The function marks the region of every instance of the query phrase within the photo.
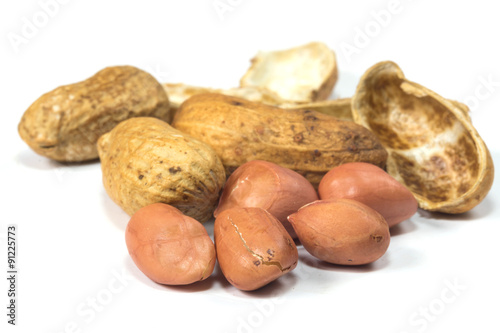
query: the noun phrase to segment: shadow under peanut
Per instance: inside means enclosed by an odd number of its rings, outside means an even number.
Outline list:
[[[72,167],[74,168],[91,165],[99,163],[99,159],[95,159],[87,161],[79,162],[62,162],[56,161],[51,159],[37,154],[29,149],[26,149],[19,152],[15,158],[16,162],[23,166],[31,169],[40,170],[50,170],[63,167]]]
[[[481,219],[491,214],[496,209],[495,204],[490,196],[486,196],[481,203],[480,202],[477,206],[466,212],[458,214],[451,214],[436,212],[432,212],[421,209],[418,209],[417,215],[423,219],[432,220],[441,220],[461,222],[466,222]]]
[[[426,211],[426,210],[419,208],[414,216],[392,227],[390,230],[391,237],[407,234],[417,230],[419,224],[425,224],[426,226],[430,226],[437,229],[448,228],[452,228],[457,225],[450,223],[442,223],[446,222],[466,223],[481,219],[491,214],[495,209],[495,205],[493,201],[490,197],[486,197],[480,204],[469,211],[458,214],[452,214],[437,212]]]
[[[417,228],[417,224],[416,226],[415,222],[410,219],[403,221],[389,229],[391,238],[392,237],[407,234],[412,232],[416,230]]]
[[[342,265],[330,263],[321,260],[316,258],[304,250],[305,251],[299,252],[299,261],[308,267],[312,269],[341,272],[360,273],[366,273],[381,270],[388,266],[390,262],[386,256],[386,254],[376,261],[372,263],[360,265]]]
[[[298,280],[292,271],[284,275],[264,286],[256,290],[250,291],[240,291],[241,295],[244,295],[245,297],[260,298],[280,297],[288,293],[296,284]]]
[[[214,284],[218,283],[219,278],[214,273],[209,277],[207,279],[190,284],[184,285],[166,285],[155,282],[150,279],[143,273],[139,270],[131,258],[127,255],[125,266],[129,274],[135,278],[140,283],[148,286],[152,288],[157,290],[182,292],[187,293],[193,293],[202,292],[208,290],[212,288]]]
[[[49,159],[42,156],[38,155],[31,151],[26,149],[19,152],[16,157],[16,162],[23,166],[27,168],[38,170],[50,170],[54,168],[53,163],[58,163],[52,161]]]
[[[252,298],[266,298],[280,296],[284,295],[292,289],[297,281],[296,277],[293,275],[293,271],[281,276],[281,277],[258,289],[251,291],[246,291],[240,290],[231,284],[225,277],[217,261],[213,274],[208,278],[213,281],[212,286],[220,288],[225,292],[237,297]]]

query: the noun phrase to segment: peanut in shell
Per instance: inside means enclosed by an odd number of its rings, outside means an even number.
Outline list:
[[[241,165],[252,160],[261,160],[268,161],[293,170],[302,175],[316,187],[324,174],[334,167],[347,162],[361,161],[384,167],[387,153],[375,135],[365,128],[351,121],[343,121],[334,117],[310,110],[288,110],[248,101],[243,99],[213,93],[195,95],[185,101],[177,112],[171,126],[208,144],[214,149],[224,165],[228,176]]]
[[[98,142],[98,146],[104,186],[109,196],[128,214],[132,215],[141,208],[151,204],[160,202],[168,204],[178,209],[183,213],[203,223],[211,218],[226,178],[223,165],[211,147],[175,129],[165,122],[155,118],[147,117],[135,117],[127,120],[119,124],[111,131],[103,135]]]
[[[86,80],[72,84],[61,86],[43,95],[34,102],[24,113],[18,127],[19,134],[32,150],[38,154],[62,162],[78,162],[96,159],[98,155],[96,144],[99,137],[110,130],[120,122],[132,117],[145,116],[156,117],[168,122],[171,120],[168,97],[161,85],[153,76],[137,68],[130,66],[115,66],[105,68]]]

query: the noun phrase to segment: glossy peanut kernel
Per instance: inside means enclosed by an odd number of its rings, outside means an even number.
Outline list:
[[[303,207],[297,212],[289,216],[289,220],[292,224],[301,242],[306,250],[317,258],[330,263],[345,265],[359,265],[371,263],[380,258],[386,251],[390,242],[389,226],[381,215],[371,208],[357,201],[346,199],[337,199],[333,200],[318,200]]]
[[[217,208],[214,213],[215,218],[223,211],[230,208],[237,207],[259,207],[265,209],[280,221],[285,227],[292,238],[296,238],[296,234],[291,225],[287,220],[287,216],[293,213],[306,204],[319,199],[316,191],[310,182],[301,175],[294,171],[270,162],[259,160],[255,160],[246,163],[239,167],[227,180],[225,185]]]
[[[355,200],[365,204],[382,214],[390,227],[391,227],[413,216],[417,210],[418,204],[412,193],[403,185],[382,169],[370,163],[356,162],[352,163],[347,163],[334,168],[325,175],[321,181],[318,190],[321,200],[345,198]]]
[[[226,210],[219,214],[215,220],[214,229],[215,243],[219,265],[225,277],[232,285],[241,290],[255,290],[264,286],[293,270],[297,266],[298,256],[298,251],[292,239],[278,220],[265,210],[253,207],[238,207]]]
[[[177,209],[169,205],[161,203],[156,203],[140,209],[132,217],[127,226],[125,235],[127,247],[130,255],[136,265],[144,274],[157,283],[169,285],[184,285],[203,280],[210,276],[215,266],[216,256],[214,245],[203,225],[194,219],[183,214]]]

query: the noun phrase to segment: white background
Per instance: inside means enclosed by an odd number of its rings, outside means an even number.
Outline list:
[[[271,285],[253,293],[240,292],[227,283],[218,271],[205,282],[185,287],[169,287],[153,284],[136,269],[125,248],[124,230],[129,217],[106,196],[102,183],[99,163],[67,166],[36,155],[19,138],[16,127],[25,109],[42,94],[58,86],[83,80],[106,66],[128,64],[150,71],[160,82],[181,82],[195,85],[225,88],[236,86],[257,51],[288,48],[315,40],[324,42],[337,52],[340,76],[332,98],[351,96],[363,71],[380,60],[392,60],[399,64],[409,79],[430,88],[445,97],[470,104],[472,120],[499,166],[498,116],[500,100],[500,18],[493,1],[318,1],[247,1],[243,0],[165,1],[86,1],[70,0],[44,10],[43,1],[3,1],[0,7],[1,36],[0,87],[1,182],[0,249],[0,330],[11,332],[282,332],[287,331],[328,332],[499,332],[500,292],[498,266],[500,222],[498,181],[486,199],[470,212],[456,217],[420,211],[394,231],[389,250],[377,263],[367,267],[343,267],[320,264],[300,248],[301,260],[296,270]],[[18,326],[7,325],[6,228],[11,223],[18,224]],[[213,4],[226,4],[231,7],[221,14]],[[40,26],[30,33],[25,26],[31,22]]]

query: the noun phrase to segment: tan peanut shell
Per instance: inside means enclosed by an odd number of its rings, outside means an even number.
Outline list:
[[[342,120],[353,121],[352,108],[352,98],[339,98],[341,99],[336,99],[319,101],[306,103],[295,103],[269,104],[277,106],[281,108],[289,109],[302,110],[311,110],[330,115]],[[453,104],[462,111],[465,117],[470,120],[469,109],[465,104],[452,100],[448,100]]]
[[[173,115],[183,102],[193,95],[204,93],[218,93],[230,96],[233,96],[245,99],[251,101],[264,103],[270,105],[277,105],[285,102],[272,92],[262,87],[238,87],[226,89],[212,88],[193,86],[180,83],[163,83],[162,85],[167,93],[170,103],[171,111]]]
[[[282,108],[288,109],[303,110],[311,110],[315,111],[335,117],[342,120],[352,121],[351,100],[350,98],[344,98],[340,99],[336,99],[296,104],[298,103],[287,103],[276,105]]]
[[[113,128],[116,124],[131,117],[146,116],[156,117],[166,121],[171,121],[168,97],[161,85],[153,76],[137,68],[130,66],[116,66],[103,69],[90,78],[80,82],[59,87],[43,95],[32,104],[23,115],[18,127],[21,138],[38,154],[58,161],[73,162],[92,160],[98,157],[96,143],[99,137]]]
[[[307,44],[284,50],[270,51],[260,51],[251,61],[251,66],[240,80],[240,87],[263,87],[279,96],[282,100],[294,103],[305,103],[315,101],[324,100],[329,97],[338,78],[338,71],[335,53],[325,44],[320,42],[312,42]]]
[[[394,62],[387,61],[378,63],[368,69],[362,77],[352,100],[352,108],[354,121],[364,126],[377,135],[388,152],[387,172],[412,191],[422,209],[447,213],[461,213],[470,210],[482,201],[491,188],[494,176],[494,168],[492,159],[488,149],[470,120],[467,107],[460,103],[447,100],[427,88],[406,79],[402,71]]]
[[[202,222],[211,218],[226,178],[223,165],[211,147],[175,129],[165,122],[155,118],[145,117],[138,117],[129,119],[119,124],[112,130],[101,137],[98,142],[98,146],[104,186],[109,196],[126,212],[131,215],[144,206],[159,202],[171,205],[178,209],[184,214]]]
[[[349,121],[343,121],[331,116],[308,110],[286,110],[219,94],[198,94],[185,101],[177,112],[172,125],[178,129],[212,146],[224,165],[229,176],[240,165],[252,160],[265,160],[293,170],[304,176],[316,187],[325,173],[335,166],[348,162],[358,161],[369,162],[384,168],[387,154],[375,135],[362,126]]]
[[[272,106],[277,106],[284,109],[307,110],[312,110],[339,118],[339,119],[352,121],[351,102],[351,98],[345,98],[302,103],[297,103],[289,101],[285,101],[275,94],[263,87],[238,87],[226,89],[220,89],[192,86],[180,83],[163,83],[162,85],[168,95],[170,104],[170,110],[173,116],[182,103],[189,98],[197,94],[208,93],[217,93],[242,98],[254,102],[258,102]]]

